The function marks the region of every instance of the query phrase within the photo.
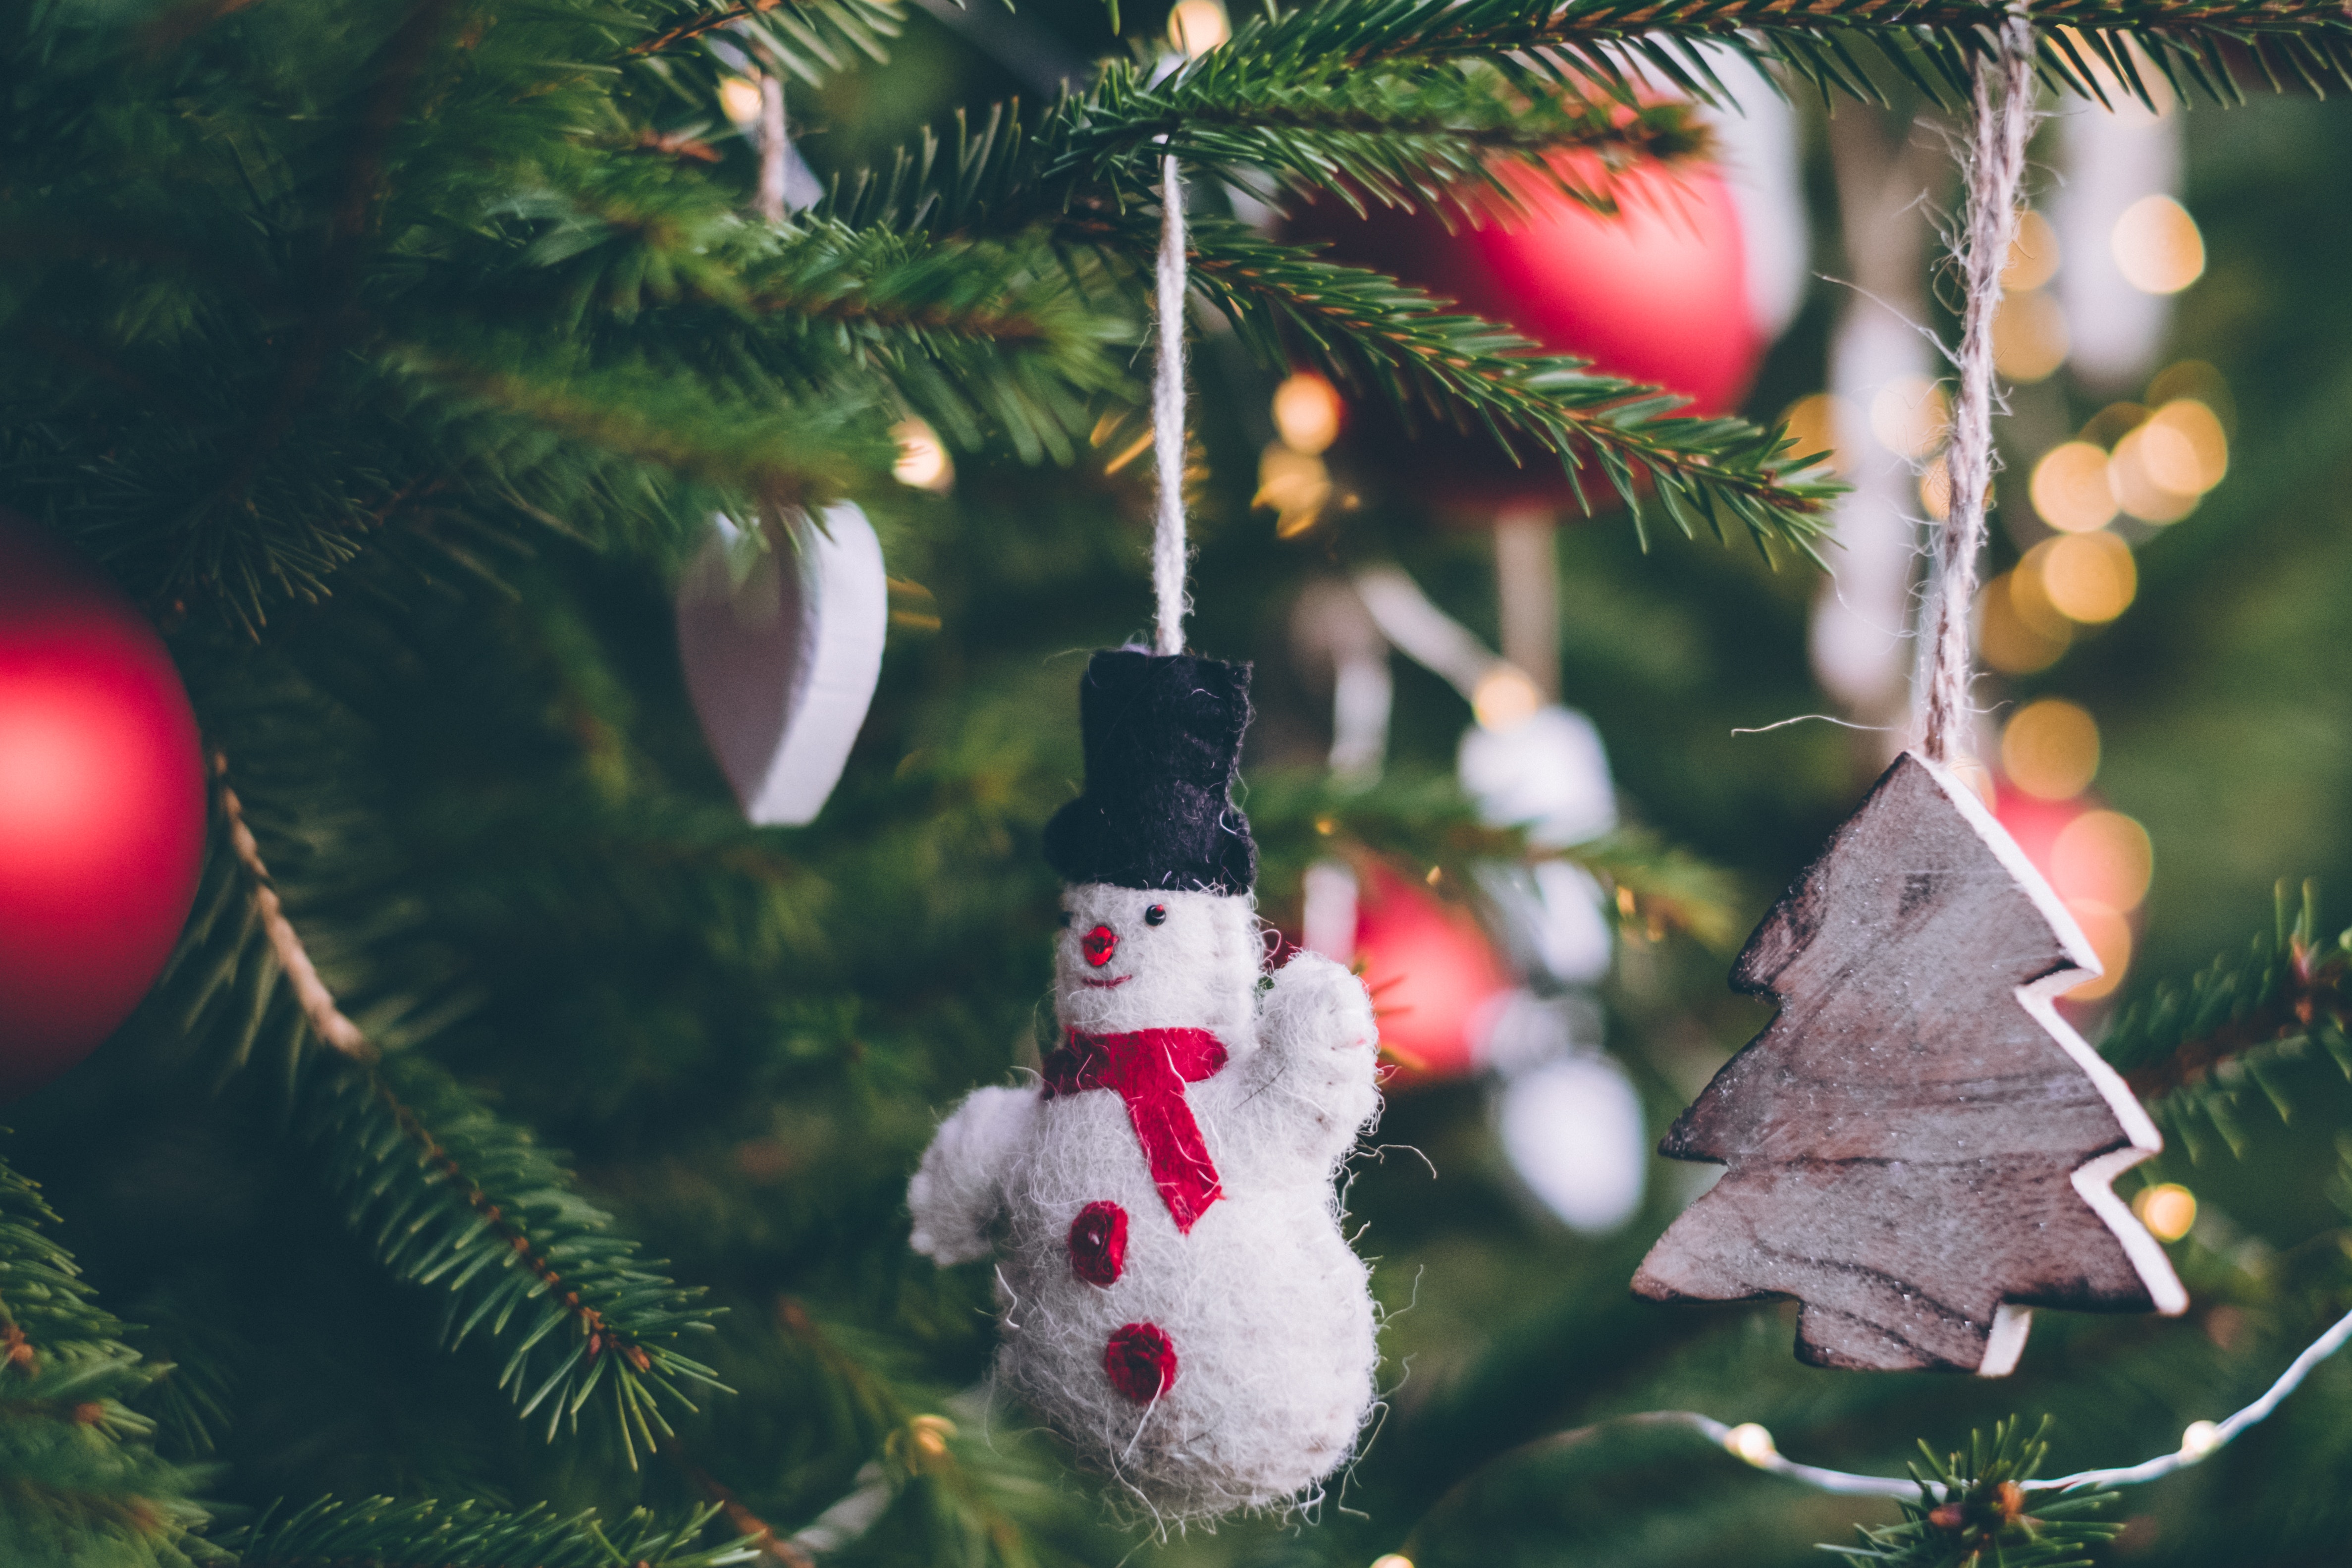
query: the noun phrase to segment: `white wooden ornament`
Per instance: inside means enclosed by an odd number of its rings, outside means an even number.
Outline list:
[[[2054,1010],[2055,998],[2100,969],[2075,921],[1976,795],[1945,767],[1906,752],[1766,918],[1733,968],[1734,987],[1780,1001],[1777,1019],[1718,1073],[1662,1143],[1666,1156],[1726,1164],[1725,1176],[1666,1231],[1633,1279],[1636,1292],[1659,1300],[1797,1298],[1799,1358],[1818,1365],[2009,1373],[2023,1346],[2031,1307],[2179,1314],[2188,1300],[2162,1249],[2109,1188],[2113,1178],[2162,1147],[2156,1127],[2119,1077]]]
[[[844,502],[825,510],[822,528],[801,513],[787,515],[786,535],[756,551],[735,525],[722,517],[680,581],[677,603],[678,641],[688,692],[709,744],[751,823],[795,826],[813,820],[833,791],[866,716],[878,677],[887,622],[887,576],[875,531],[856,507]]]

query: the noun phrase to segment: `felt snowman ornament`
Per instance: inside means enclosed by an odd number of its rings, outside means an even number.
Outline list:
[[[1349,1456],[1374,1401],[1375,1321],[1365,1267],[1343,1239],[1334,1177],[1381,1105],[1374,1077],[1377,1030],[1365,988],[1340,964],[1305,952],[1268,973],[1253,900],[1255,848],[1230,792],[1248,711],[1248,666],[1121,649],[1095,655],[1081,687],[1087,786],[1046,827],[1045,856],[1067,883],[1055,969],[1059,1039],[1035,1085],[977,1089],[941,1125],[909,1188],[913,1247],[945,1267],[994,1255],[1003,1329],[996,1363],[1000,1384],[1040,1412],[1097,1468],[1163,1521],[1304,1502]]]

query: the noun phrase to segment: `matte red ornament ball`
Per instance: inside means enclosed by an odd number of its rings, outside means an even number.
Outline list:
[[[196,893],[205,829],[205,790],[199,734],[184,688],[161,638],[124,595],[84,560],[21,516],[0,510],[0,1099],[17,1096],[49,1081],[91,1051],[131,1012],[168,960]]]
[[[1743,238],[1731,190],[1710,166],[1643,164],[1613,176],[1616,215],[1597,214],[1528,167],[1506,164],[1496,173],[1520,197],[1520,212],[1486,216],[1449,231],[1436,216],[1377,207],[1360,216],[1329,199],[1305,208],[1288,225],[1288,238],[1330,241],[1332,259],[1379,269],[1517,331],[1550,353],[1587,358],[1597,371],[1689,397],[1694,416],[1730,413],[1747,394],[1767,345],[1748,298]],[[1391,479],[1441,504],[1486,515],[1508,507],[1571,507],[1575,494],[1557,461],[1528,447],[1517,466],[1484,433],[1464,434],[1426,419],[1408,443],[1375,396],[1354,399],[1349,413],[1363,422],[1355,450],[1373,466],[1396,469]],[[1597,500],[1608,493],[1607,480],[1591,472],[1584,492]],[[1566,152],[1556,158],[1572,165],[1582,154]]]

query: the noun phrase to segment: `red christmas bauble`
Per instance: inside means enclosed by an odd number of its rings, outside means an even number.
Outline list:
[[[89,564],[20,517],[0,510],[0,1097],[11,1097],[45,1084],[88,1054],[131,1013],[172,952],[195,896],[205,830],[205,790],[198,731],[185,690],[161,639],[129,601]]]
[[[1523,213],[1488,216],[1449,233],[1436,217],[1378,207],[1362,219],[1328,200],[1307,209],[1291,226],[1290,238],[1331,241],[1331,258],[1377,268],[1516,331],[1549,351],[1591,360],[1596,370],[1685,395],[1696,414],[1724,413],[1737,406],[1752,380],[1767,342],[1748,301],[1742,237],[1732,194],[1712,167],[1643,165],[1614,176],[1620,212],[1603,216],[1565,195],[1531,168],[1508,165],[1497,172],[1522,197]],[[1358,446],[1405,466],[1397,477],[1409,487],[1444,502],[1486,510],[1570,504],[1574,493],[1556,461],[1529,448],[1516,468],[1487,437],[1425,430],[1408,451],[1390,451],[1391,428]],[[1376,413],[1366,420],[1377,432],[1389,422]]]
[[[1466,909],[1440,900],[1422,885],[1375,865],[1360,874],[1355,954],[1374,1005],[1382,1044],[1402,1065],[1393,1080],[1400,1084],[1461,1077],[1475,1070],[1477,1045],[1496,1002],[1510,989],[1510,979],[1484,931]]]

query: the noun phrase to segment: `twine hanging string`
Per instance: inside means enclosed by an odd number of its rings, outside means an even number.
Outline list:
[[[1184,645],[1186,543],[1183,492],[1186,427],[1183,311],[1187,289],[1185,225],[1177,159],[1171,155],[1163,158],[1162,201],[1163,221],[1156,268],[1157,356],[1153,386],[1153,435],[1157,487],[1157,505],[1152,553],[1152,572],[1156,603],[1156,653],[1165,656],[1182,653]]]
[[[1998,53],[1979,58],[1973,75],[1973,124],[1966,167],[1967,209],[1957,249],[1964,288],[1962,334],[1957,363],[1958,384],[1947,459],[1950,483],[1948,516],[1936,540],[1926,637],[1915,686],[1919,752],[1940,763],[1967,752],[1973,663],[1970,626],[1979,561],[1987,533],[1986,512],[1995,463],[1990,425],[1994,407],[1992,326],[2003,293],[2000,279],[2015,238],[2033,93],[2034,36],[2023,6],[2013,5],[2000,31]]]

